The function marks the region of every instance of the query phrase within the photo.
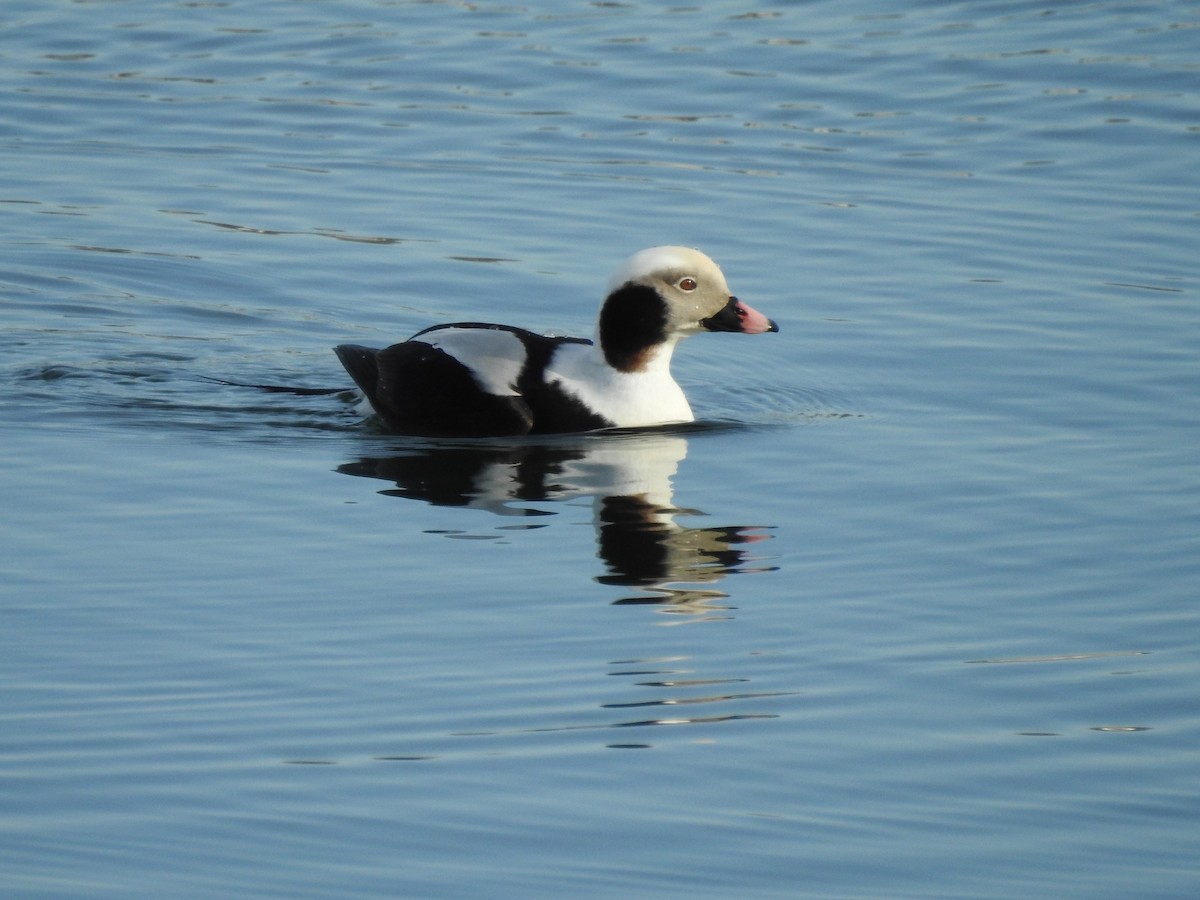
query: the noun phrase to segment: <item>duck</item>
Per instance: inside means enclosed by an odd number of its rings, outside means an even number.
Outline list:
[[[607,429],[634,429],[694,422],[692,408],[669,368],[678,341],[701,332],[756,334],[780,331],[776,323],[732,294],[718,265],[701,251],[681,246],[658,246],[639,251],[624,261],[610,278],[592,338],[544,335],[520,327],[482,322],[457,322],[427,327],[406,340],[381,349],[354,344],[337,345],[333,351],[362,393],[362,413],[375,416],[390,433],[434,437],[498,437],[591,432]]]

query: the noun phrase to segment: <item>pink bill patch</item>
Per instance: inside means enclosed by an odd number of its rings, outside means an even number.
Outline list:
[[[738,299],[736,306],[738,315],[741,325],[741,332],[749,334],[755,334],[769,332],[775,332],[779,330],[778,325],[758,311]]]

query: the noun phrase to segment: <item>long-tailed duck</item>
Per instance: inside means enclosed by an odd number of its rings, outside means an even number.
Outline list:
[[[544,336],[513,326],[469,322],[440,325],[424,329],[406,341],[380,350],[349,344],[337,346],[335,352],[364,395],[370,408],[390,430],[409,435],[477,437],[580,432],[616,427],[634,428],[694,421],[690,405],[668,368],[677,341],[702,330],[754,334],[779,331],[777,324],[732,295],[718,266],[704,254],[685,247],[659,246],[636,253],[617,269],[599,313],[595,339]]]

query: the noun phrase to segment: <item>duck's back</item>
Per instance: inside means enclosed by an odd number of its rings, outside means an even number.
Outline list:
[[[546,378],[547,367],[561,348],[582,349],[591,343],[581,338],[547,337],[520,328],[482,323],[458,323],[428,328],[404,342],[380,350],[354,345],[337,346],[336,353],[374,410],[391,429],[407,434],[437,436],[497,436],[594,430],[615,425]]]

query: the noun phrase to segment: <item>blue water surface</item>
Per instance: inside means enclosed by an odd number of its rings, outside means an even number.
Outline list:
[[[756,897],[1188,898],[1200,890],[1200,366],[1197,249],[1200,232],[1200,5],[1183,0],[1077,3],[577,3],[525,6],[484,2],[14,2],[0,24],[0,670],[0,895],[16,897]],[[779,335],[695,337],[679,349],[674,369],[700,419],[695,427],[535,440],[442,442],[389,436],[358,416],[332,344],[393,342],[438,321],[491,320],[587,336],[609,272],[629,253],[662,242],[698,246],[720,261],[736,293],[781,324]],[[310,395],[259,391],[222,381],[334,390]]]

